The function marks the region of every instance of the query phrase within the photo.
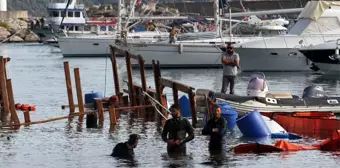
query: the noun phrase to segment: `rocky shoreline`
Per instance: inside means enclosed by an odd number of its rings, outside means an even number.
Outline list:
[[[0,20],[0,43],[11,43],[30,42],[40,42],[40,38],[35,33],[30,30],[29,25],[29,20],[21,19],[8,19],[4,20]]]

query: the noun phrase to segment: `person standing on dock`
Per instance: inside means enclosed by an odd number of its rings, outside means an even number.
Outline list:
[[[209,151],[214,152],[218,152],[223,150],[223,145],[225,141],[225,138],[227,127],[226,119],[222,116],[221,108],[219,105],[215,104],[212,105],[213,117],[210,119],[209,119],[202,130],[202,135],[208,135],[210,136],[209,147]]]
[[[230,42],[227,46],[227,51],[225,52],[223,52],[221,61],[223,65],[223,72],[222,87],[221,91],[222,93],[226,93],[227,90],[230,83],[230,94],[234,94],[234,90],[235,82],[238,71],[240,58],[238,53],[234,52],[234,48]]]
[[[166,121],[161,135],[164,142],[167,142],[167,151],[169,155],[174,154],[181,154],[185,155],[186,153],[186,143],[194,139],[194,130],[191,124],[188,120],[188,119],[181,117],[180,108],[177,104],[173,104],[170,108],[171,114],[173,118]],[[186,134],[188,134],[187,138]]]
[[[112,152],[111,156],[121,158],[130,159],[134,157],[134,148],[136,148],[138,144],[140,137],[138,134],[130,134],[129,137],[128,141],[119,143],[116,145],[112,151]]]

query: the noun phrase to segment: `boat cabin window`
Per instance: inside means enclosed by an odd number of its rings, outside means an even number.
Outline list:
[[[74,30],[77,31],[79,31],[79,29],[80,31],[79,26],[74,26]]]
[[[67,17],[73,17],[73,12],[69,11]]]
[[[61,17],[65,17],[63,16],[67,17],[65,15],[65,11],[61,11]]]
[[[60,12],[58,11],[50,11],[50,17],[60,17]]]
[[[80,12],[75,12],[75,17],[80,17]]]

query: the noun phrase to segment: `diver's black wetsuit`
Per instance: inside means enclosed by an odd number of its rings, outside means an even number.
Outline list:
[[[178,153],[176,152],[185,153],[186,151],[186,142],[188,142],[194,139],[194,130],[188,119],[180,117],[181,118],[174,118],[167,120],[164,126],[164,128],[162,132],[162,137],[163,141],[167,142],[169,140],[174,140],[174,141],[178,140],[182,140],[182,143],[178,146],[173,147],[167,146],[167,149],[168,153]],[[188,134],[187,138],[186,136],[187,132]]]
[[[120,142],[122,143],[118,143],[114,148],[112,152],[111,156],[115,157],[124,158],[133,158],[134,156],[134,150],[132,148],[128,148],[128,146],[127,142]]]
[[[210,119],[204,127],[202,131],[202,135],[210,135],[209,150],[212,151],[218,151],[223,149],[223,144],[225,140],[224,135],[225,137],[226,131],[226,121],[224,117],[220,117],[219,119],[215,120],[214,118]],[[215,128],[218,128],[218,132],[213,132],[214,127]]]

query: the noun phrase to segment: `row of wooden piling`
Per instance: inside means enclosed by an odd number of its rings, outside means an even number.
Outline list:
[[[7,79],[5,67],[7,60],[0,56],[0,82],[2,111],[1,112],[1,120],[4,124],[10,113],[11,120],[0,127],[26,125],[44,123],[63,119],[72,118],[77,115],[79,123],[82,123],[84,119],[84,115],[87,115],[87,119],[91,117],[95,118],[91,122],[97,123],[98,118],[99,127],[104,127],[104,112],[108,110],[110,118],[110,126],[115,125],[119,117],[120,111],[130,111],[137,112],[137,116],[141,113],[146,115],[142,117],[150,116],[160,122],[163,120],[160,116],[167,117],[168,113],[159,105],[153,106],[150,99],[143,94],[146,93],[159,102],[163,107],[167,108],[166,94],[163,93],[164,88],[167,87],[172,88],[174,101],[175,105],[179,103],[178,90],[188,94],[192,115],[192,123],[195,128],[196,122],[197,124],[194,88],[178,82],[161,77],[159,61],[156,63],[153,59],[153,71],[154,75],[155,89],[147,88],[146,76],[143,57],[139,55],[134,55],[125,50],[125,57],[128,79],[128,90],[124,89],[120,90],[116,53],[122,53],[119,49],[111,45],[110,46],[110,56],[112,64],[114,84],[115,94],[114,96],[118,97],[118,102],[109,102],[112,100],[108,97],[96,99],[96,104],[84,104],[80,75],[80,68],[73,68],[77,100],[77,105],[73,99],[73,96],[70,66],[68,62],[64,62],[65,81],[68,98],[68,106],[63,105],[62,108],[69,107],[69,114],[66,116],[31,122],[29,112],[24,113],[25,123],[20,123],[15,107],[13,95],[13,91],[10,79]],[[134,83],[132,73],[132,68],[131,59],[137,60],[139,64],[140,77],[141,81],[141,85]],[[155,107],[162,113],[162,115],[156,112]],[[126,97],[123,93],[127,93]],[[78,112],[75,111],[77,107]]]
[[[153,67],[154,79],[155,85],[155,89],[147,88],[144,61],[143,57],[139,55],[134,55],[125,50],[125,57],[126,65],[128,76],[128,90],[124,90],[128,95],[132,106],[142,104],[151,103],[147,101],[142,99],[136,99],[139,97],[144,97],[143,92],[147,93],[158,101],[162,106],[167,107],[166,96],[163,92],[164,88],[167,87],[172,88],[173,94],[173,99],[175,104],[179,104],[178,90],[188,94],[192,116],[192,123],[195,128],[197,121],[195,99],[195,95],[194,88],[190,86],[174,81],[161,77],[161,74],[159,61],[152,61]],[[121,94],[119,89],[119,85],[118,72],[116,58],[116,53],[123,53],[119,49],[111,45],[110,46],[111,58],[113,67],[114,81],[116,90],[116,94]],[[133,82],[132,70],[131,59],[138,61],[141,81],[141,86]],[[163,114],[165,117],[168,113],[164,111],[164,109],[157,107]],[[160,119],[159,114],[155,113],[156,119]]]

